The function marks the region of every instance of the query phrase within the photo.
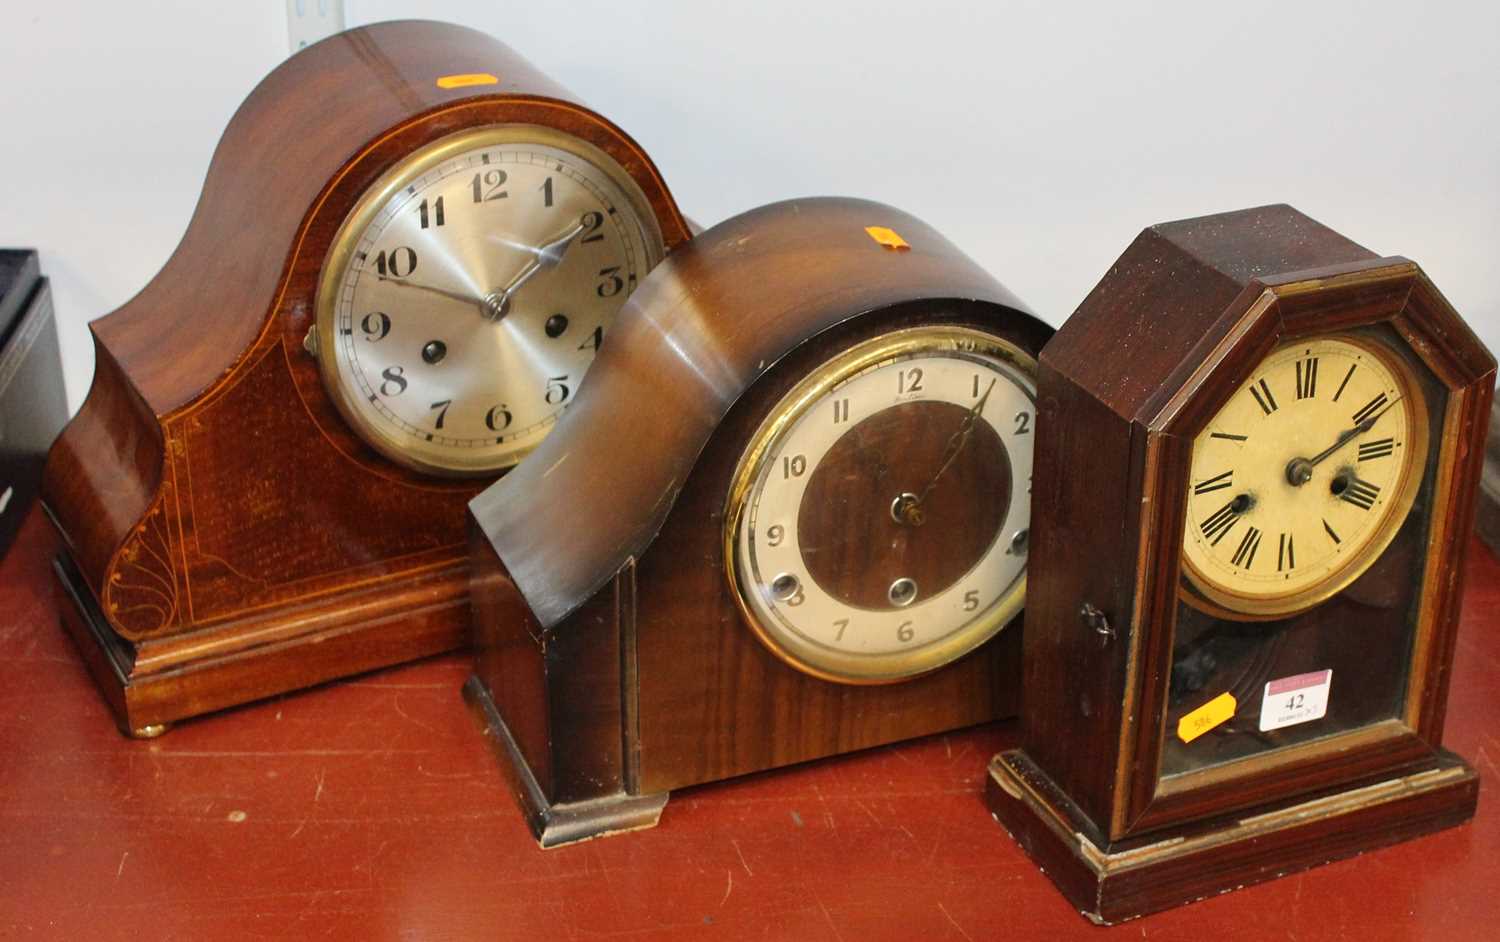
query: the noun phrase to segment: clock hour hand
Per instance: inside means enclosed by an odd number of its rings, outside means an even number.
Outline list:
[[[1368,417],[1349,429],[1342,431],[1331,445],[1310,459],[1298,458],[1292,460],[1287,467],[1286,475],[1289,482],[1294,486],[1299,486],[1311,479],[1313,468],[1357,437],[1371,430],[1381,417],[1402,399],[1398,396],[1378,412]]]
[[[528,281],[540,272],[552,270],[561,264],[574,239],[586,228],[581,221],[562,234],[539,247],[523,247],[534,256],[511,280],[506,286],[492,293],[484,299],[484,312],[489,319],[497,321],[508,315],[512,296]]]
[[[542,246],[533,250],[541,268],[548,269],[557,267],[562,261],[566,253],[573,243],[574,239],[585,229],[584,223],[580,221],[559,236]]]
[[[992,378],[991,383],[977,402],[965,415],[959,427],[950,438],[944,452],[944,458],[938,470],[917,495],[901,494],[890,509],[897,522],[919,527],[925,521],[922,505],[940,479],[960,454],[972,433],[997,380]]]

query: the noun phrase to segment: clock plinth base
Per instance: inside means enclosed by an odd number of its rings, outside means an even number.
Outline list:
[[[464,697],[484,731],[535,838],[542,849],[549,849],[598,837],[655,827],[670,795],[666,792],[634,796],[623,792],[584,801],[555,803],[549,801],[500,714],[482,680],[472,675],[463,686]]]
[[[1478,794],[1478,774],[1457,756],[1442,750],[1428,769],[1266,812],[1251,812],[1213,828],[1194,826],[1161,832],[1121,850],[1104,851],[1077,830],[1062,806],[1065,802],[1047,777],[1018,749],[996,755],[990,765],[985,797],[993,815],[1081,913],[1095,923],[1110,924],[1223,893],[1461,824],[1473,816]]]
[[[451,650],[465,642],[469,618],[466,569],[461,560],[421,576],[387,582],[393,588],[368,590],[269,611],[219,630],[211,628],[133,643],[114,632],[72,560],[64,553],[54,559],[53,570],[58,582],[60,622],[73,640],[123,734],[136,738],[154,738],[181,720],[327,681]]]

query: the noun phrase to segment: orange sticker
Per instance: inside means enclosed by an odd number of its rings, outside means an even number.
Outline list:
[[[1190,742],[1231,718],[1237,709],[1237,703],[1232,694],[1226,692],[1182,717],[1178,722],[1177,735],[1184,744]]]
[[[898,251],[906,251],[910,249],[909,244],[896,232],[886,227],[872,226],[865,229],[867,233],[874,241],[888,249]]]
[[[487,73],[468,73],[443,76],[437,79],[436,83],[439,88],[450,89],[473,86],[498,84],[499,80],[497,76]]]

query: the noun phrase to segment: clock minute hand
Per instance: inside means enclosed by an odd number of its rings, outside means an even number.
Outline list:
[[[1378,412],[1361,421],[1353,427],[1340,432],[1331,445],[1310,459],[1296,458],[1289,463],[1286,474],[1289,482],[1295,486],[1305,484],[1311,477],[1313,468],[1359,436],[1371,430],[1381,417],[1402,400],[1399,396]]]
[[[1310,465],[1315,466],[1356,437],[1370,431],[1382,416],[1402,400],[1399,396],[1383,409],[1362,421],[1355,426],[1341,433],[1330,447],[1309,460]]]
[[[377,275],[377,280],[408,288],[425,291],[469,304],[483,306],[484,300],[472,294],[458,292],[432,285],[384,275]]]
[[[898,499],[893,511],[900,521],[914,525],[921,525],[924,515],[920,507],[941,478],[963,450],[997,381],[993,378],[990,385],[974,406],[967,411],[959,427],[950,438],[945,448],[944,459],[938,470],[918,494],[913,497],[904,496]]]

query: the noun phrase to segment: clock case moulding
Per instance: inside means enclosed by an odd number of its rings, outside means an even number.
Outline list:
[[[984,328],[1035,354],[1052,332],[1013,295],[924,222],[879,203],[827,197],[778,203],[736,217],[702,233],[659,266],[627,302],[583,389],[557,428],[525,464],[472,501],[476,670],[464,689],[542,847],[655,824],[671,790],[1014,715],[1018,708],[1019,620],[974,651],[933,672],[900,683],[862,686],[824,681],[787,665],[761,643],[743,619],[726,578],[723,526],[726,500],[737,463],[759,423],[794,384],[841,349],[891,330],[944,320]],[[865,227],[889,227],[909,244],[908,251],[883,247]]]
[[[411,472],[381,457],[355,436],[336,411],[302,342],[313,323],[318,278],[335,234],[362,192],[406,154],[456,131],[495,124],[545,125],[587,141],[617,161],[644,191],[669,250],[689,237],[688,227],[654,165],[636,143],[501,43],[479,32],[447,24],[411,21],[379,24],[342,33],[301,51],[270,73],[239,108],[219,142],[187,234],[159,274],[125,306],[92,324],[97,369],[90,395],[49,454],[44,501],[67,546],[54,565],[63,593],[63,619],[124,732],[149,736],[175,720],[453,648],[464,642],[469,622],[465,504],[489,481],[447,480]],[[482,85],[436,81],[450,75],[494,76],[499,82]]]
[[[992,812],[1078,909],[1095,922],[1112,922],[1254,883],[1462,822],[1474,813],[1478,782],[1474,770],[1442,747],[1442,731],[1461,592],[1462,561],[1471,530],[1496,362],[1420,269],[1404,257],[1382,258],[1287,206],[1267,207],[1152,226],[1136,239],[1041,356],[1021,747],[994,757],[986,793]],[[1163,788],[1159,777],[1167,693],[1192,445],[1196,436],[1262,359],[1283,340],[1372,324],[1388,325],[1429,369],[1448,399],[1435,433],[1450,443],[1436,471],[1429,530],[1411,541],[1426,553],[1421,610],[1401,717],[1222,766],[1187,788]]]

